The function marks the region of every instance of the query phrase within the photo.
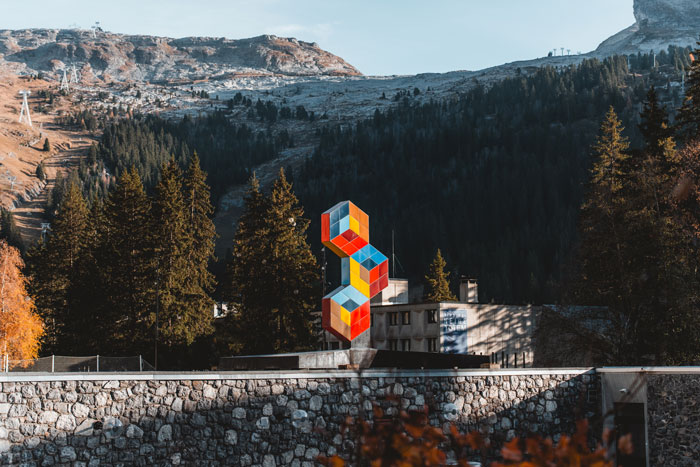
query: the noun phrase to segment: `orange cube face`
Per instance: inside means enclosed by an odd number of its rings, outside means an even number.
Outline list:
[[[369,243],[369,216],[349,201],[343,201],[322,214],[322,243],[341,258],[342,272],[341,286],[323,298],[322,327],[341,340],[349,342],[370,328],[370,304],[369,299],[388,286],[388,259]]]

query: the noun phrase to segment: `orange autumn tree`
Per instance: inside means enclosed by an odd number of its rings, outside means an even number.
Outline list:
[[[35,311],[34,304],[26,290],[26,279],[21,272],[24,263],[17,249],[7,244],[6,240],[0,240],[0,354],[8,355],[10,359],[22,360],[37,358],[40,341],[43,332],[43,323]]]

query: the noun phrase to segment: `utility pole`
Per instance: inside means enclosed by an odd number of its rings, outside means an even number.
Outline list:
[[[155,329],[154,352],[154,368],[157,372],[158,366],[158,349],[159,327],[159,269],[157,269],[156,274],[156,302],[155,325]]]

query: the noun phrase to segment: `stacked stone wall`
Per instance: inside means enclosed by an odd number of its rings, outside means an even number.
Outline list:
[[[380,404],[390,416],[402,409],[417,410],[428,407],[431,423],[446,429],[455,422],[462,431],[482,429],[496,445],[511,437],[531,432],[554,437],[573,431],[576,419],[598,415],[599,379],[592,371],[531,372],[502,370],[497,372],[426,371],[422,372],[363,372],[304,373],[206,374],[135,376],[109,379],[99,376],[51,375],[53,382],[42,376],[8,377],[0,379],[0,464],[5,465],[23,464],[28,466],[61,465],[81,466],[106,465],[282,465],[311,466],[319,455],[351,457],[356,450],[354,439],[341,435],[341,427],[348,417],[370,416],[373,404]]]
[[[680,466],[697,466],[700,462],[700,374],[652,374],[647,374],[647,434],[649,442],[649,465]]]

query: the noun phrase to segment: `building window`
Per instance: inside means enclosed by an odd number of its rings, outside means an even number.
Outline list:
[[[436,338],[428,338],[427,341],[428,352],[437,352],[437,343],[438,339]]]
[[[433,309],[431,310],[426,310],[427,316],[427,322],[428,324],[437,323],[437,310]]]
[[[409,311],[403,311],[402,314],[402,325],[410,325],[411,323],[411,312]]]
[[[395,339],[389,339],[388,342],[389,346],[389,350],[395,351],[398,350],[398,341]]]
[[[390,326],[394,326],[398,324],[398,312],[392,312],[388,313],[389,317],[389,324]]]
[[[410,351],[411,349],[411,340],[409,339],[402,339],[401,342],[401,347],[402,351]]]

